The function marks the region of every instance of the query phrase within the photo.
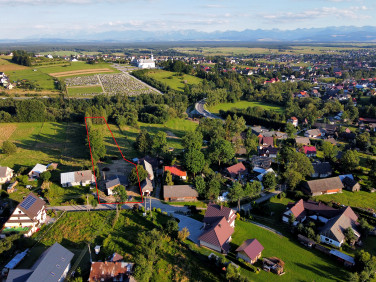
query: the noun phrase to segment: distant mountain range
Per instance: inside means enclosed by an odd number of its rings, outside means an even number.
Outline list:
[[[112,31],[97,33],[92,33],[84,32],[69,36],[51,38],[51,36],[34,36],[16,40],[0,39],[0,43],[29,42],[40,42],[44,43],[63,42],[124,42],[128,43],[137,42],[157,42],[204,41],[259,42],[302,42],[306,43],[313,42],[376,42],[376,26],[366,26],[362,27],[348,26],[340,27],[309,28],[290,30],[281,30],[277,29],[265,30],[261,29],[253,30],[248,29],[241,31],[224,31],[204,32],[193,30],[171,31],[146,31],[140,30]]]

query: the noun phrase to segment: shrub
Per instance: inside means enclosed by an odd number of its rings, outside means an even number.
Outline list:
[[[2,148],[4,153],[10,155],[10,154],[14,154],[17,150],[17,148],[15,144],[7,140],[3,142],[3,146]]]
[[[159,207],[156,211],[159,213],[161,213],[161,209]]]
[[[237,213],[236,216],[236,220],[239,220],[241,218],[240,213]]]

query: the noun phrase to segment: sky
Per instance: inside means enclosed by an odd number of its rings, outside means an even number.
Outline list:
[[[169,31],[192,30],[209,32],[216,31],[255,29],[290,29],[335,26],[376,26],[376,21],[372,18],[376,11],[376,0],[215,0],[81,0],[0,0],[0,24],[1,28],[0,39],[21,39],[37,37],[62,38],[69,38],[79,35],[99,33],[111,31],[139,30],[158,31]]]

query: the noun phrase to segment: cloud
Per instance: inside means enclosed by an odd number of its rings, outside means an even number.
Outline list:
[[[267,21],[275,23],[289,23],[295,21],[303,21],[316,19],[320,18],[331,17],[341,18],[341,19],[345,18],[353,20],[366,19],[371,17],[366,15],[359,12],[368,10],[367,6],[358,6],[352,7],[342,9],[334,7],[324,7],[311,10],[307,10],[300,12],[283,12],[272,14],[265,14],[259,15]]]
[[[89,4],[110,3],[119,3],[124,2],[129,0],[0,0],[0,5],[8,5],[12,6],[21,5],[52,5],[69,4],[73,4],[82,5]]]

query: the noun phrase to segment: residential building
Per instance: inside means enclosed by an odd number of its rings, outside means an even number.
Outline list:
[[[245,241],[244,241],[241,246],[240,246],[236,249],[237,255],[238,260],[240,258],[252,264],[253,264],[261,257],[262,251],[265,249],[257,239],[249,239]]]
[[[262,157],[266,157],[274,159],[277,158],[278,150],[278,148],[270,147],[266,148],[262,148],[260,151],[259,149],[259,156]]]
[[[73,172],[61,173],[61,184],[63,187],[80,186],[78,185],[85,186],[95,183],[95,178],[91,170],[86,170],[84,171],[77,171]]]
[[[165,166],[164,169],[165,172],[169,170],[173,177],[177,177],[183,180],[186,180],[187,178],[187,172],[183,170],[182,169],[180,166],[172,165],[174,166]]]
[[[317,138],[323,136],[322,132],[318,129],[310,129],[312,130],[307,130],[304,134],[305,137],[312,138]]]
[[[295,141],[297,145],[310,146],[310,139],[307,137],[301,137],[299,136],[295,138]]]
[[[147,176],[145,180],[144,180],[140,183],[141,187],[141,191],[143,195],[150,195],[152,191],[153,193],[154,188],[153,183]]]
[[[3,184],[10,181],[13,176],[13,170],[8,167],[0,167],[0,184]]]
[[[253,167],[259,167],[265,169],[271,168],[270,167],[272,163],[272,158],[266,157],[253,156],[251,159],[251,163]]]
[[[312,146],[303,146],[301,150],[301,152],[302,152],[308,157],[316,157],[317,152],[316,147]]]
[[[338,176],[336,177],[327,178],[309,181],[306,182],[303,188],[303,192],[311,196],[316,196],[325,194],[329,194],[340,193],[344,187],[339,177]]]
[[[228,252],[230,247],[229,244],[232,238],[231,236],[234,231],[236,214],[235,211],[230,208],[221,206],[214,204],[209,204],[204,217],[204,231],[198,239],[201,246],[205,246],[218,252],[224,253]]]
[[[75,255],[72,252],[62,246],[58,243],[56,243],[47,249],[35,263],[31,269],[11,269],[8,274],[6,282],[15,282],[19,281],[34,282],[39,282],[43,281],[50,282],[60,282],[64,281],[69,270],[71,266],[71,261]]]
[[[42,173],[46,171],[47,171],[47,166],[37,163],[33,168],[28,174],[29,177],[32,178],[39,178]]]
[[[360,184],[352,177],[346,176],[345,178],[341,179],[345,189],[349,191],[355,192],[356,191],[360,191]]]
[[[108,196],[109,195],[113,195],[113,192],[114,188],[115,188],[121,185],[120,180],[116,175],[115,177],[111,177],[111,178],[107,180],[105,184]]]
[[[297,127],[298,125],[298,119],[297,118],[293,116],[294,117],[292,117],[286,122],[291,123],[292,123],[294,127]]]
[[[90,275],[88,280],[89,282],[112,281],[126,281],[133,282],[137,281],[132,277],[134,263],[125,262],[119,261],[114,262],[112,261],[106,261],[104,262],[92,262],[91,264]]]
[[[198,196],[198,192],[194,189],[192,185],[175,185],[169,186],[165,185],[164,187],[163,185],[163,197],[165,201],[196,201]]]
[[[248,173],[248,171],[242,162],[240,162],[238,163],[227,168],[226,167],[226,171],[229,176],[230,177],[235,180],[236,179],[240,180],[242,178]]]
[[[314,162],[312,164],[314,171],[311,175],[312,178],[324,178],[329,177],[332,173],[332,168],[329,162]]]
[[[47,204],[36,195],[31,193],[25,197],[23,201],[17,206],[8,220],[4,225],[4,230],[9,231],[14,230],[21,229],[21,231],[26,231],[25,236],[30,236],[37,231],[41,224],[45,222],[46,218],[46,212],[45,205]]]
[[[263,148],[274,147],[274,138],[272,137],[265,137],[261,135],[259,135],[259,148],[261,149]]]

